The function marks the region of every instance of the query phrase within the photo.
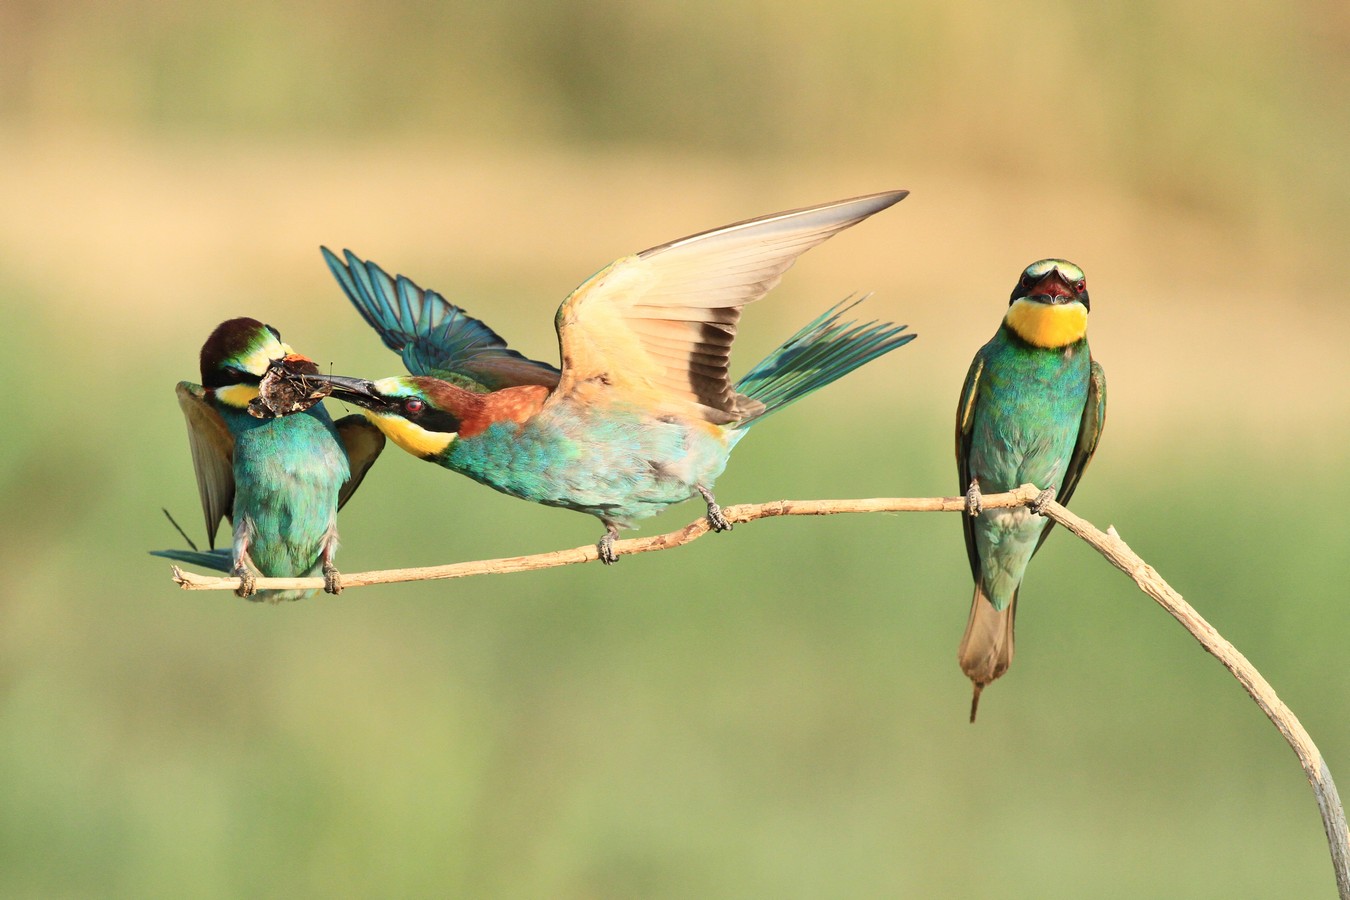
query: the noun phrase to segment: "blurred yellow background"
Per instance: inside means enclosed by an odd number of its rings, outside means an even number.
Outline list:
[[[896,187],[911,198],[811,253],[742,322],[733,375],[845,293],[874,290],[870,314],[911,324],[920,339],[756,429],[717,484],[721,501],[953,494],[952,411],[970,356],[994,332],[1017,274],[1033,259],[1062,255],[1085,268],[1093,295],[1092,346],[1110,378],[1109,427],[1073,508],[1120,533],[1263,671],[1350,785],[1347,569],[1350,311],[1350,13],[1344,3],[821,2],[271,3],[10,1],[0,7],[0,300],[7,328],[0,458],[0,894],[9,897],[291,896],[780,897],[1315,897],[1335,892],[1319,818],[1291,751],[1221,667],[1104,561],[1062,533],[1035,560],[1023,593],[1016,666],[985,694],[979,725],[965,723],[970,687],[954,662],[971,586],[955,516],[905,515],[760,522],[679,550],[595,566],[460,582],[369,588],[277,608],[175,589],[150,549],[180,545],[159,507],[199,534],[196,491],[173,384],[196,377],[197,350],[216,322],[252,314],[335,372],[384,376],[400,369],[332,284],[316,247],[348,247],[461,303],[530,355],[555,360],[552,312],[571,287],[615,256],[753,215]],[[503,556],[594,542],[595,521],[506,498],[390,449],[342,516],[344,572]],[[646,526],[654,534],[700,515],[691,503]]]

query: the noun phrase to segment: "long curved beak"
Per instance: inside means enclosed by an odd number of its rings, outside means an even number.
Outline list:
[[[308,375],[303,376],[307,384],[329,386],[332,391],[331,396],[337,399],[347,401],[366,408],[377,409],[388,405],[388,401],[376,391],[373,381],[343,376],[316,374]]]

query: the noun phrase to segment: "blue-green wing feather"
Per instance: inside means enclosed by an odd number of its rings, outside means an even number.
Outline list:
[[[746,424],[784,407],[914,339],[916,334],[904,332],[907,326],[874,321],[863,323],[841,320],[842,315],[862,301],[845,300],[825,312],[793,335],[737,382],[735,389],[739,394],[762,403],[766,409],[757,417],[747,420]]]
[[[440,378],[473,390],[493,390],[525,384],[556,385],[559,373],[555,367],[528,358],[508,347],[505,341],[483,322],[474,318],[435,291],[422,288],[404,276],[392,277],[374,262],[364,261],[350,251],[344,251],[345,262],[326,248],[320,248],[326,262],[348,299],[389,348],[399,353],[411,374]]]
[[[1104,428],[1106,409],[1106,387],[1104,370],[1094,359],[1092,363],[1087,397],[1083,412],[1079,434],[1064,480],[1057,494],[1057,501],[1066,506],[1075,490],[1083,473],[1094,455]]]

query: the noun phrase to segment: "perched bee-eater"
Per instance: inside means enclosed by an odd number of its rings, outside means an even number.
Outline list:
[[[326,592],[339,593],[342,584],[333,560],[338,545],[337,512],[350,497],[384,446],[384,435],[358,414],[334,422],[321,405],[298,405],[302,412],[282,418],[269,417],[258,405],[259,386],[271,366],[298,359],[276,330],[252,318],[236,318],[218,325],[203,346],[200,358],[202,385],[182,381],[175,389],[187,423],[190,445],[211,551],[154,551],[156,555],[222,571],[242,579],[237,595],[275,601],[302,599],[314,591],[254,591],[255,577],[308,577],[323,573]],[[232,548],[214,550],[214,536],[221,520],[228,517],[234,526]]]
[[[974,722],[982,689],[1007,671],[1014,652],[1014,620],[1019,589],[1029,561],[1049,534],[1052,523],[1029,508],[981,510],[980,493],[1008,491],[1028,482],[1043,488],[1038,504],[1052,498],[1067,505],[1096,449],[1105,422],[1106,392],[1103,369],[1091,358],[1086,335],[1090,301],[1083,271],[1065,260],[1045,259],[1026,267],[1012,293],[1010,305],[996,336],[977,352],[964,383],[956,415],[956,453],[961,489],[965,494],[968,515],[963,516],[965,538],[975,586],[968,623],[958,651],[962,669],[975,685],[970,716]]]
[[[908,192],[897,190],[759,218],[677,240],[615,261],[584,282],[562,304],[555,318],[562,358],[561,373],[480,393],[446,378],[415,376],[372,381],[334,376],[307,379],[334,387],[333,396],[359,405],[374,424],[405,451],[463,474],[505,493],[542,504],[576,510],[598,517],[607,530],[597,546],[601,560],[612,564],[617,530],[699,494],[706,501],[710,525],[718,531],[730,528],[711,491],[733,447],[754,422],[912,339],[900,325],[841,321],[842,304],[817,317],[733,386],[727,376],[730,350],[743,306],[767,294],[799,255],[838,232],[900,201]],[[342,267],[330,253],[329,260],[349,296],[369,287],[353,281],[361,266]]]

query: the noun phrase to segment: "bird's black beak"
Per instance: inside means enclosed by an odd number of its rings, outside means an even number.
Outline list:
[[[1028,294],[1028,299],[1054,305],[1072,302],[1077,298],[1077,293],[1056,267],[1045,275]]]
[[[373,381],[343,376],[315,374],[303,376],[307,385],[331,388],[331,394],[333,398],[349,402],[367,409],[380,410],[390,406],[389,401],[376,390]]]

